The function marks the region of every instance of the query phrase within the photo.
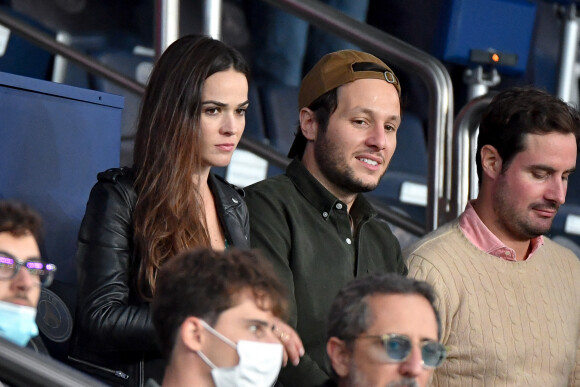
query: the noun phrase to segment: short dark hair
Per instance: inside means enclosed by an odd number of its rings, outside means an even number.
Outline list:
[[[336,337],[344,341],[348,347],[351,347],[353,340],[366,331],[372,323],[372,315],[368,303],[368,298],[375,295],[412,294],[422,296],[430,303],[436,318],[438,329],[438,339],[440,339],[441,331],[441,324],[438,312],[435,306],[435,297],[431,286],[426,282],[405,277],[395,273],[387,273],[383,274],[374,274],[364,277],[360,277],[353,280],[340,290],[332,303],[329,315],[327,337]]]
[[[0,232],[8,232],[16,237],[21,237],[30,234],[35,238],[37,245],[41,245],[43,234],[43,222],[41,216],[30,206],[22,202],[14,200],[0,200]]]
[[[321,132],[322,133],[326,132],[330,116],[337,108],[338,101],[337,96],[337,88],[334,88],[315,99],[308,107],[311,110],[315,113],[315,119]],[[301,124],[298,122],[295,138],[287,156],[292,158],[296,157],[302,159],[307,142],[301,130]]]
[[[566,134],[573,133],[578,147],[580,136],[580,117],[578,111],[559,98],[539,89],[531,88],[519,88],[515,87],[504,90],[495,96],[483,114],[479,128],[479,132],[476,157],[477,172],[480,184],[482,179],[481,150],[484,145],[492,145],[497,150],[503,162],[502,173],[506,170],[516,154],[524,150],[526,134],[548,134],[554,132]]]
[[[157,289],[152,302],[152,318],[162,350],[167,357],[171,354],[179,327],[187,317],[194,316],[202,319],[212,326],[216,323],[221,313],[235,305],[239,292],[244,289],[251,289],[259,308],[270,311],[277,317],[286,318],[288,308],[285,288],[275,274],[272,265],[260,256],[257,251],[242,251],[233,249],[220,252],[205,248],[184,252],[169,260],[159,270],[157,280]]]
[[[315,114],[316,121],[319,127],[319,129],[323,134],[327,129],[330,116],[336,111],[338,104],[338,88],[335,88],[322,95],[315,100],[309,107]]]

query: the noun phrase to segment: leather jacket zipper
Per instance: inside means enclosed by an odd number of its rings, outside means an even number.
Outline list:
[[[68,359],[75,362],[103,371],[125,380],[129,379],[129,375],[128,375],[122,371],[118,370],[115,370],[111,369],[91,363],[86,361],[69,356],[68,355]]]

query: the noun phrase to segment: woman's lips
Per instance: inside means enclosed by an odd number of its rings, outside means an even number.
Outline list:
[[[236,145],[232,143],[229,143],[225,144],[220,144],[216,145],[217,148],[223,151],[230,152],[234,150],[235,146]]]

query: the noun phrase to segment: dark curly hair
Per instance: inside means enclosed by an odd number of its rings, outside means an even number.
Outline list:
[[[172,350],[179,327],[187,317],[194,316],[202,319],[213,326],[222,312],[236,305],[238,293],[245,289],[251,289],[258,308],[271,311],[273,315],[285,319],[287,315],[287,305],[286,290],[275,274],[270,263],[258,255],[257,251],[241,251],[233,249],[219,252],[204,248],[184,252],[169,260],[161,267],[157,280],[157,287],[152,304],[153,321],[162,351],[168,356]]]
[[[34,237],[38,245],[41,246],[43,223],[41,216],[31,207],[24,203],[14,200],[0,200],[0,232],[8,232],[17,237],[25,236],[29,233]]]

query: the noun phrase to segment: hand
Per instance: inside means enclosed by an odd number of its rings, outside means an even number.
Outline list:
[[[292,363],[296,367],[299,363],[300,357],[304,355],[305,351],[304,350],[303,344],[299,336],[294,329],[280,319],[276,319],[272,328],[274,334],[284,346],[283,366],[286,366],[289,358]]]

